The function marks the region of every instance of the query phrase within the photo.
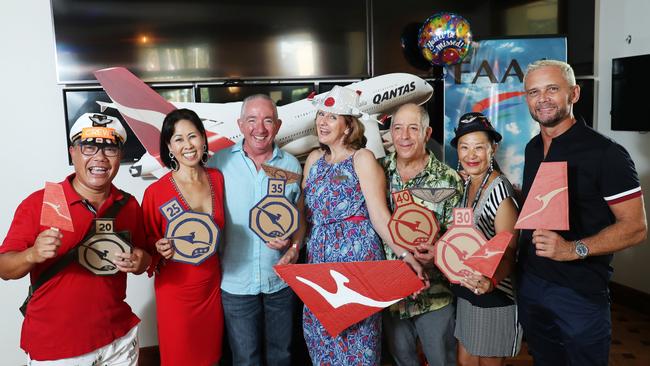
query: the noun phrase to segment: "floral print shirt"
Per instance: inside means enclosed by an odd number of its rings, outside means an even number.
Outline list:
[[[392,211],[395,207],[391,193],[410,188],[452,188],[457,191],[454,195],[439,203],[434,203],[422,200],[417,197],[413,196],[414,201],[431,210],[436,217],[440,225],[439,237],[444,233],[452,222],[452,209],[459,204],[463,191],[463,184],[462,180],[456,171],[438,160],[432,152],[428,151],[429,161],[425,168],[418,175],[406,182],[403,182],[397,169],[396,152],[392,153],[381,160],[389,187],[388,199]],[[449,282],[436,266],[427,270],[430,281],[430,288],[423,292],[415,299],[408,297],[390,307],[390,312],[401,319],[408,318],[442,308],[453,302],[453,295],[449,288]],[[387,259],[397,259],[396,255],[388,245],[384,242],[384,248]]]

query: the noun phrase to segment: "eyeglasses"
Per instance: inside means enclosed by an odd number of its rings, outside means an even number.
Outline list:
[[[92,144],[81,144],[79,145],[81,153],[85,156],[94,156],[100,150],[100,146]],[[119,156],[120,148],[116,146],[106,145],[101,145],[101,149],[105,157],[114,157]]]

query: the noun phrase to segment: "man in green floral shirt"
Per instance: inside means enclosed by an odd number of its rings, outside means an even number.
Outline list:
[[[447,280],[433,263],[434,247],[420,245],[414,256],[427,267],[431,286],[414,299],[408,297],[390,307],[384,314],[384,327],[387,334],[390,351],[398,366],[410,365],[419,365],[415,339],[420,339],[424,353],[430,366],[456,365],[456,341],[454,337],[455,313],[452,294]],[[458,203],[462,195],[463,186],[461,178],[453,169],[436,159],[433,153],[425,148],[432,131],[429,122],[429,117],[425,109],[415,104],[404,104],[393,116],[390,131],[395,148],[395,152],[382,159],[382,163],[387,179],[389,189],[388,198],[393,210],[395,206],[390,193],[410,188],[452,188],[455,193],[443,201],[436,203],[422,200],[414,196],[414,201],[430,209],[435,215],[440,225],[438,236],[443,234],[452,220],[452,210]],[[388,245],[384,244],[387,259],[398,259]]]

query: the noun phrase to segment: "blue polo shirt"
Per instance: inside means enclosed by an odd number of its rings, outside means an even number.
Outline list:
[[[273,267],[284,253],[269,248],[249,227],[249,214],[254,205],[267,195],[268,178],[262,169],[257,171],[254,163],[243,151],[243,140],[233,146],[219,151],[208,161],[208,166],[217,168],[223,173],[225,182],[225,218],[224,239],[221,243],[221,261],[223,273],[221,286],[222,290],[232,294],[243,295],[256,295],[262,293],[274,293],[288,286],[275,274]],[[300,174],[302,170],[298,160],[290,154],[281,150],[275,144],[272,157],[266,164]],[[295,204],[298,200],[300,192],[300,182],[285,185],[285,196]]]

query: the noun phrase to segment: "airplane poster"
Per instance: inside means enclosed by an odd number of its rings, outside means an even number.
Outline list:
[[[293,290],[320,321],[331,336],[335,337],[346,328],[395,303],[407,296],[423,288],[423,283],[405,262],[397,260],[385,260],[381,261],[321,263],[317,264],[302,264],[280,265],[274,267],[276,272]]]
[[[543,58],[567,61],[566,38],[562,37],[538,38],[515,38],[473,42],[472,49],[461,65],[446,68],[445,83],[444,153],[446,163],[453,167],[457,167],[457,151],[450,144],[460,116],[468,112],[480,112],[486,115],[494,127],[503,137],[496,158],[502,171],[517,189],[521,189],[523,177],[524,153],[525,146],[531,138],[539,133],[539,126],[531,117],[526,103],[523,84],[523,76],[529,64]]]

